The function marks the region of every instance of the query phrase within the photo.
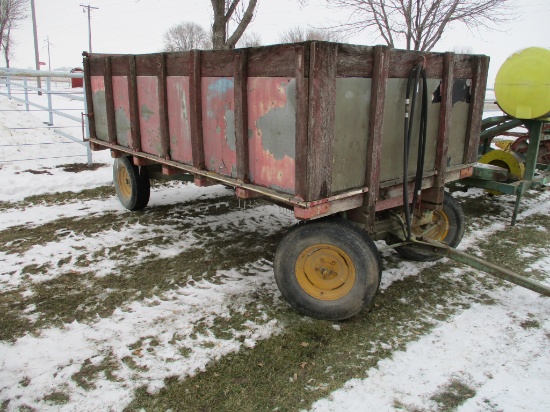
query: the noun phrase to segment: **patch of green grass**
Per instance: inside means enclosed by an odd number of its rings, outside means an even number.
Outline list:
[[[72,375],[71,379],[77,383],[81,387],[86,390],[94,389],[96,387],[95,382],[99,375],[102,375],[109,380],[114,381],[120,381],[120,379],[115,376],[115,372],[120,369],[112,353],[108,355],[100,362],[96,366],[90,359],[86,359],[80,370]]]
[[[210,217],[223,215],[234,210],[238,210],[238,202],[232,198],[220,198],[218,199],[209,199],[195,202],[191,205],[168,205],[151,208],[138,212],[117,213],[111,212],[80,218],[71,217],[58,219],[54,221],[32,227],[24,225],[12,227],[0,232],[0,251],[12,254],[22,254],[34,246],[57,241],[68,236],[79,235],[90,237],[95,234],[109,229],[119,231],[122,227],[139,223],[144,226],[160,225],[169,225],[183,232],[190,229],[196,223],[188,219],[206,215]],[[222,204],[217,204],[218,200]]]
[[[30,384],[31,379],[27,377],[26,377],[22,379],[19,383],[21,386],[26,387]]]
[[[67,403],[70,399],[69,395],[65,393],[57,391],[54,391],[47,395],[42,399],[48,403],[50,403],[56,405],[61,405]]]
[[[520,326],[525,329],[539,328],[541,327],[540,323],[536,320],[534,320],[530,319],[532,320],[527,320],[520,323]]]
[[[550,222],[546,216],[533,215],[523,219],[515,226],[510,226],[506,227],[505,236],[501,233],[493,234],[476,245],[480,250],[484,260],[502,265],[516,273],[539,280],[544,278],[545,274],[536,270],[529,272],[524,271],[528,266],[546,255],[548,246],[550,243]],[[525,249],[529,249],[530,256],[521,255]],[[545,230],[540,230],[541,226]]]
[[[439,406],[441,411],[453,411],[469,399],[475,396],[476,392],[474,389],[457,379],[453,379],[436,394],[431,397],[430,399],[436,402]]]
[[[51,205],[56,204],[58,205],[72,203],[76,201],[80,202],[81,201],[107,198],[113,196],[115,193],[112,186],[101,186],[96,188],[83,190],[80,192],[62,192],[50,194],[37,195],[28,197],[21,201],[17,202],[0,202],[0,211],[11,209],[23,209],[30,206],[42,204],[45,205]]]

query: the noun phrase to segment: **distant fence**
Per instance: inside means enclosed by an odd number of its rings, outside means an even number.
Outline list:
[[[79,123],[82,129],[82,136],[89,136],[87,118],[83,113],[87,113],[85,93],[85,87],[80,91],[69,93],[52,90],[52,82],[68,82],[73,78],[83,78],[83,73],[77,73],[45,71],[14,69],[0,68],[0,85],[5,85],[5,90],[0,88],[0,94],[18,102],[25,104],[26,111],[29,111],[31,106],[47,112],[49,117],[48,126],[54,126],[54,115],[63,117]],[[82,102],[82,111],[81,116],[77,117],[60,110],[53,107],[52,97],[53,95]],[[89,142],[85,141],[65,132],[58,128],[53,128],[54,132],[72,141],[85,146],[88,165],[92,163],[92,154],[90,148]],[[36,103],[29,100],[30,92],[34,92],[47,95],[47,106]],[[45,79],[47,84],[45,88],[36,87],[29,84],[38,78]]]

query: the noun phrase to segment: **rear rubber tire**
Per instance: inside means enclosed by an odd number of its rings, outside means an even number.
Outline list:
[[[150,181],[146,167],[139,167],[134,165],[131,156],[127,156],[115,159],[113,166],[113,180],[117,196],[121,204],[127,209],[132,211],[141,210],[147,206],[150,196]]]
[[[340,218],[329,219],[299,224],[290,229],[280,243],[275,254],[274,271],[277,284],[283,296],[298,312],[314,318],[328,320],[341,320],[349,318],[359,313],[371,303],[379,287],[381,276],[381,259],[375,244],[365,232],[352,223]]]
[[[465,229],[465,219],[461,206],[449,193],[445,192],[443,203],[443,208],[440,212],[439,219],[443,219],[446,228],[444,237],[429,237],[430,239],[442,242],[454,248],[461,242]],[[442,258],[440,255],[432,254],[421,251],[413,245],[396,247],[395,250],[402,256],[411,260],[423,262],[434,261]]]

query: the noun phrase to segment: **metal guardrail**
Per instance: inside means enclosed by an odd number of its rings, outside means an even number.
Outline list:
[[[51,89],[52,78],[83,78],[83,73],[74,73],[50,71],[26,70],[22,69],[0,68],[0,83],[6,86],[7,92],[5,93],[0,90],[0,95],[6,96],[12,100],[25,104],[26,112],[32,106],[49,113],[48,125],[53,127],[54,123],[53,118],[54,114],[71,120],[81,124],[86,136],[89,136],[87,116],[82,115],[81,117],[73,116],[62,111],[53,108],[52,99],[52,95],[54,95],[83,102],[83,113],[87,113],[85,93],[85,87],[83,87],[83,92],[78,94],[57,92]],[[77,138],[57,128],[53,128],[54,132],[72,141],[83,145],[86,149],[87,162],[90,166],[92,162],[92,154],[90,148],[89,142]],[[29,100],[29,91],[36,91],[40,94],[46,94],[48,103],[47,107],[33,102]],[[41,88],[29,85],[28,78],[46,78],[46,88]],[[23,92],[24,99],[15,96],[12,89],[16,89]],[[15,82],[13,78],[17,79]]]

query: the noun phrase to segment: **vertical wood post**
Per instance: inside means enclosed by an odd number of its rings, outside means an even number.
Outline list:
[[[470,110],[469,110],[464,163],[472,163],[477,160],[477,156],[479,144],[479,139],[486,87],[489,62],[488,56],[474,56],[474,71],[472,81]]]
[[[244,182],[249,182],[249,159],[248,136],[248,109],[247,86],[247,49],[236,51],[235,56],[234,89],[235,113],[236,154],[237,170],[237,179]]]
[[[109,143],[117,144],[117,138],[115,116],[114,100],[113,87],[112,76],[111,57],[107,56],[104,58],[105,70],[104,80],[105,88],[105,100],[107,119],[108,139]]]
[[[310,59],[310,92],[308,142],[307,175],[307,190],[306,200],[315,200],[329,197],[331,193],[333,162],[333,153],[335,122],[336,90],[337,44],[312,42],[311,46]]]
[[[170,160],[170,142],[168,117],[168,113],[167,109],[168,105],[167,96],[167,86],[166,63],[166,54],[162,52],[159,56],[158,65],[158,88],[159,110],[159,129],[160,135],[161,157]]]
[[[370,113],[370,121],[368,129],[367,157],[367,163],[365,181],[365,186],[369,188],[365,196],[365,204],[367,207],[369,230],[374,231],[375,211],[375,206],[378,199],[381,167],[382,144],[384,121],[386,85],[388,77],[390,55],[388,46],[375,46],[374,50]]]
[[[306,199],[307,175],[307,159],[308,137],[308,96],[309,90],[308,83],[308,79],[305,75],[305,49],[303,45],[295,46],[295,61],[296,67],[295,71],[296,91],[295,134],[295,195],[301,199]]]
[[[205,169],[202,117],[202,98],[201,75],[201,52],[198,50],[193,50],[191,54],[189,76],[190,115],[190,123],[191,139],[193,166],[199,169]]]
[[[91,82],[91,76],[90,61],[86,54],[83,60],[84,74],[84,85],[86,94],[87,112],[89,133],[91,138],[97,138],[95,123],[95,119],[94,112],[92,91]]]
[[[445,180],[450,133],[450,126],[452,110],[452,96],[454,81],[454,53],[446,53],[444,59],[442,77],[440,88],[441,98],[439,118],[439,124],[436,153],[435,168],[436,174],[434,180],[434,189],[442,189],[440,190],[429,190],[429,196],[422,195],[422,199],[436,204],[442,204],[443,200],[443,188],[445,184]]]
[[[141,134],[139,114],[139,106],[137,84],[136,63],[134,54],[128,57],[129,72],[128,79],[128,91],[130,115],[131,134],[130,135],[130,146],[135,151],[141,151]]]

